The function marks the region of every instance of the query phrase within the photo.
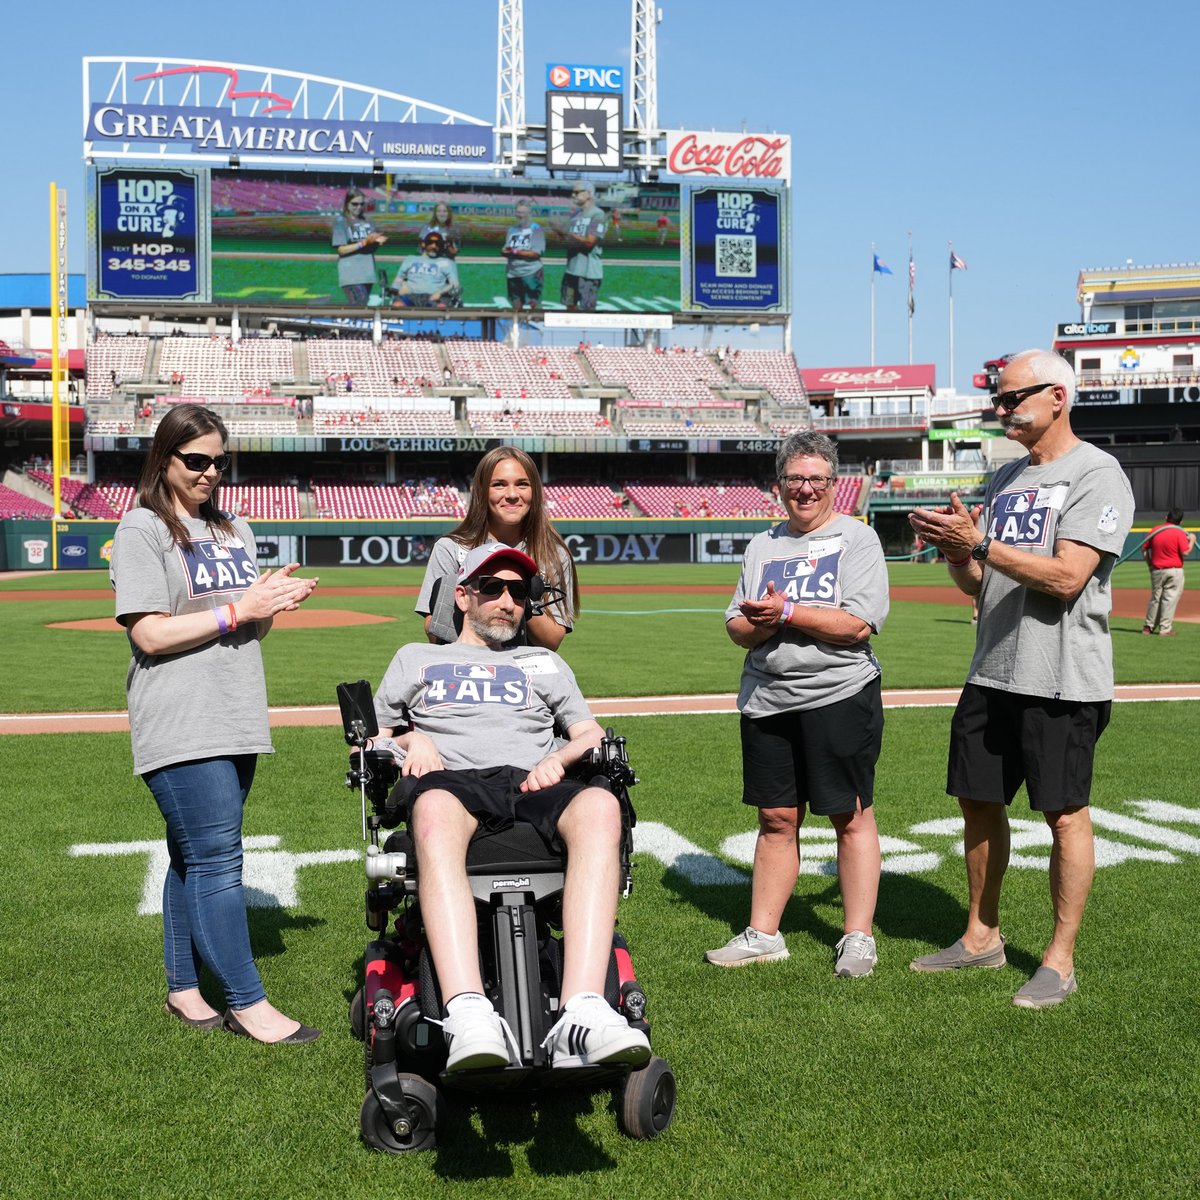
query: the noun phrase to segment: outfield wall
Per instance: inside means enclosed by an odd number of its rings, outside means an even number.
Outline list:
[[[258,542],[258,562],[265,567],[297,562],[306,567],[423,565],[436,541],[458,523],[453,520],[418,519],[409,521],[257,520],[252,523]],[[576,564],[653,563],[738,563],[752,536],[775,523],[768,519],[624,519],[617,521],[593,520],[558,521],[555,526],[569,545]],[[7,520],[0,523],[0,571],[53,569],[55,534],[59,569],[100,569],[107,566],[117,521],[72,520],[68,521]],[[1142,526],[1127,535],[1123,557],[1135,557],[1150,526]],[[1200,546],[1188,557],[1200,560]]]
[[[259,563],[265,567],[299,561],[304,567],[421,565],[426,562],[435,541],[458,523],[453,520],[420,519],[407,521],[344,521],[332,520],[254,521]],[[623,518],[619,521],[585,520],[555,522],[578,563],[738,563],[750,538],[773,523],[768,519],[732,519],[676,520]],[[53,565],[53,540],[56,535],[59,569],[97,569],[106,567],[117,522],[84,520],[59,521],[9,520],[1,523],[0,570],[50,570]]]

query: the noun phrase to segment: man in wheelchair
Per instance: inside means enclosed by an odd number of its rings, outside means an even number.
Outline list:
[[[651,1056],[649,1041],[603,999],[619,890],[622,811],[604,776],[576,779],[569,773],[603,738],[566,663],[552,651],[531,647],[504,649],[521,624],[536,563],[519,550],[491,542],[470,550],[459,570],[454,600],[464,619],[459,639],[450,645],[411,644],[397,651],[374,701],[379,728],[403,755],[400,779],[392,796],[407,818],[419,866],[418,889],[426,936],[444,1001],[448,1073],[509,1065],[514,1037],[485,994],[480,965],[476,915],[466,867],[467,847],[477,830],[502,830],[519,821],[534,825],[549,845],[567,852],[562,924],[564,956],[560,1016],[545,1040],[552,1068],[614,1064],[643,1065]]]

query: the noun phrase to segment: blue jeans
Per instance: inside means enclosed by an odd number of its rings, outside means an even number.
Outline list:
[[[252,754],[174,764],[143,775],[165,820],[170,861],[163,893],[164,957],[169,991],[180,991],[198,987],[201,960],[221,983],[229,1007],[243,1009],[265,998],[265,992],[251,953],[242,878],[243,853],[241,831],[243,808],[254,777],[257,756]]]

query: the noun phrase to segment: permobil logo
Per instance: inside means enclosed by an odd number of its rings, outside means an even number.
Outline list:
[[[62,548],[62,554],[66,557],[75,557],[86,556],[87,550],[86,546],[76,545],[67,545]]]
[[[571,72],[569,67],[562,65],[556,65],[549,68],[549,80],[552,86],[559,88],[565,88],[571,85]]]
[[[528,888],[531,883],[530,877],[518,877],[520,878],[500,879],[492,879],[491,886],[493,890],[502,889],[512,890]]]

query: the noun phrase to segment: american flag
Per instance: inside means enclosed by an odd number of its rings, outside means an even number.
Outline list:
[[[908,268],[908,313],[910,317],[915,313],[915,262],[910,252]]]
[[[967,270],[967,264],[955,252],[951,251],[950,256],[950,271],[957,269],[962,270]]]

